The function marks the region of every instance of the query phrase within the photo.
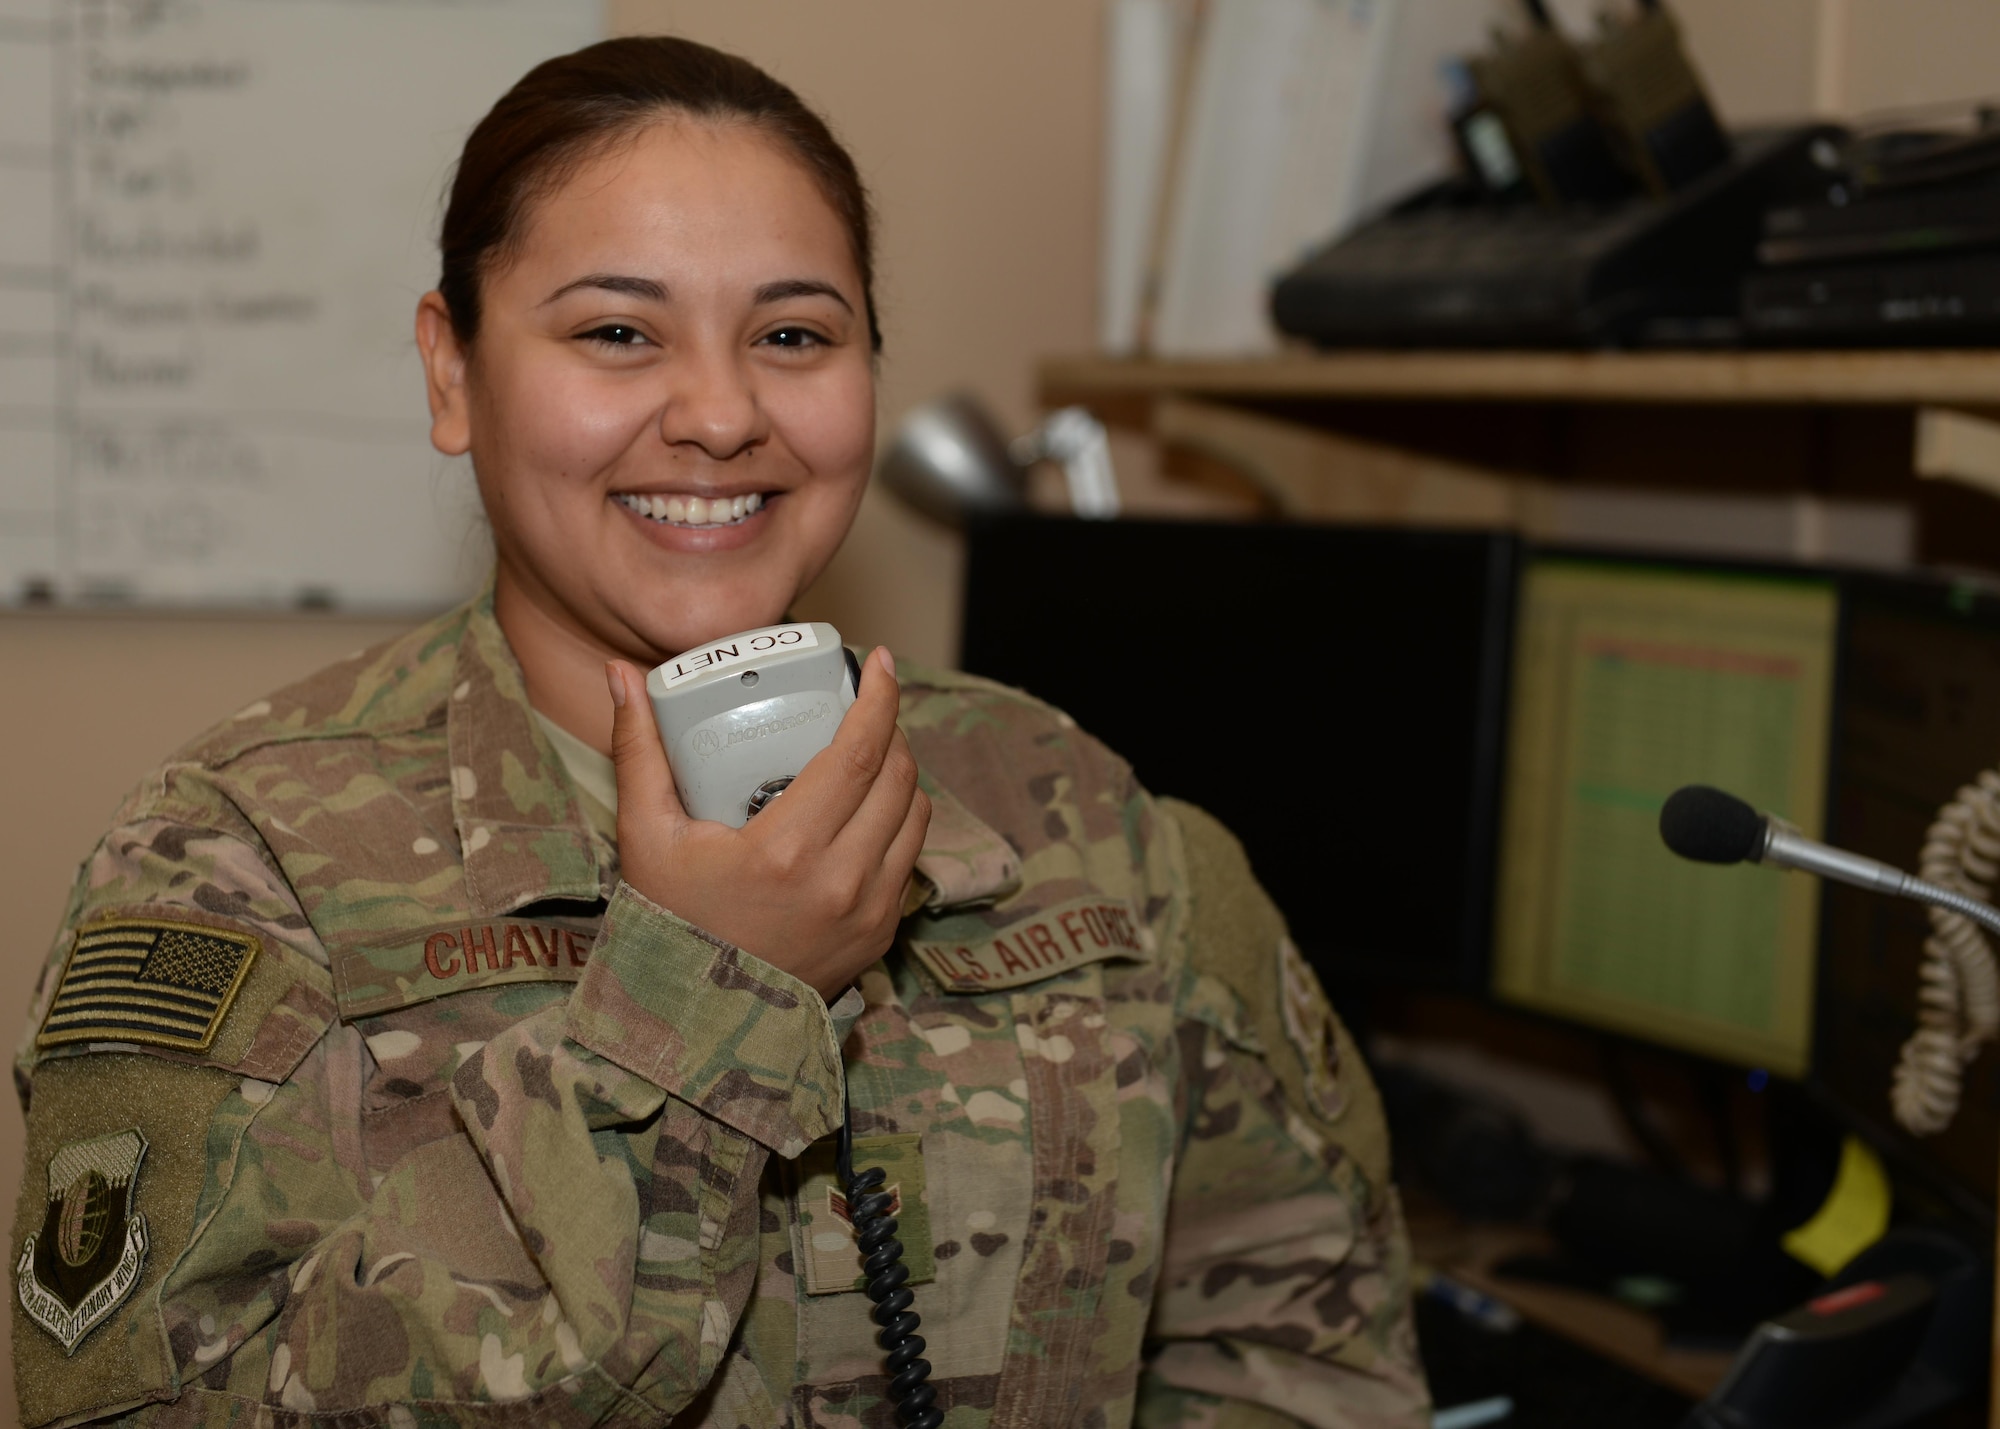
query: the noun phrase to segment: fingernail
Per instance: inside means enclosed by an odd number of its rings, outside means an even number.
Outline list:
[[[626,702],[626,695],[622,672],[617,664],[608,662],[605,666],[610,695],[615,708],[623,708]]]
[[[887,647],[877,647],[877,657],[880,665],[891,678],[896,678],[896,669],[894,658]]]

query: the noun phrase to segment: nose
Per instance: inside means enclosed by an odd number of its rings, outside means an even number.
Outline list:
[[[670,448],[697,449],[715,462],[727,461],[761,444],[769,426],[745,362],[734,352],[704,344],[670,367],[669,385],[660,417],[660,435]]]

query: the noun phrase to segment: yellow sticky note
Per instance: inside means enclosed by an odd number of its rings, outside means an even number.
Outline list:
[[[1832,1276],[1885,1233],[1890,1223],[1892,1191],[1879,1157],[1859,1138],[1851,1135],[1845,1139],[1835,1181],[1824,1203],[1810,1220],[1785,1235],[1781,1244],[1788,1254],[1823,1275]]]

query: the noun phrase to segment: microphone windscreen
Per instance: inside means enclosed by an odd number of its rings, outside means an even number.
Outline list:
[[[1679,789],[1668,798],[1660,813],[1660,833],[1669,850],[1686,859],[1717,864],[1734,864],[1756,856],[1767,822],[1750,804],[1726,792],[1709,786],[1691,785]]]

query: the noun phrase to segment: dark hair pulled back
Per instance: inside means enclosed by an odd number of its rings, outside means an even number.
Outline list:
[[[481,281],[518,240],[530,207],[598,153],[656,121],[673,115],[751,126],[775,141],[807,170],[847,230],[861,277],[872,346],[882,347],[872,287],[873,217],[868,195],[851,157],[820,118],[789,88],[747,60],[683,38],[652,36],[610,39],[537,65],[510,89],[468,135],[452,184],[440,234],[441,272],[438,287],[460,341],[472,342],[481,321]]]

